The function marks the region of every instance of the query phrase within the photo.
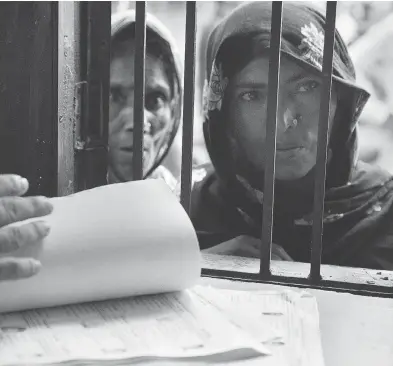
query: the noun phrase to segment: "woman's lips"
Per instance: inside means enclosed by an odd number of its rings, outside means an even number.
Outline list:
[[[301,147],[297,146],[298,147],[289,147],[281,148],[283,147],[277,148],[277,152],[276,154],[279,158],[284,159],[288,159],[295,158],[304,148],[305,147]]]
[[[304,148],[301,146],[289,146],[287,147],[277,147],[276,149],[277,151],[286,152],[299,150]]]
[[[132,145],[132,141],[126,140],[119,144],[121,146],[117,148],[120,150],[128,153],[132,153],[134,150],[133,143]],[[151,136],[147,135],[144,135],[143,140],[143,150],[145,153],[150,151],[154,144],[152,139]]]
[[[125,159],[131,159],[134,155],[134,150],[133,146],[129,146],[127,147],[123,147],[119,148],[120,154],[121,152]],[[152,152],[150,150],[146,145],[143,149],[143,153],[142,155],[144,160],[147,159],[148,159]]]

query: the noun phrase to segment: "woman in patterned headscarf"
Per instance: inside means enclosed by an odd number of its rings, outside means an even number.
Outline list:
[[[252,2],[240,6],[217,25],[210,36],[207,51],[207,75],[211,75],[206,88],[204,134],[213,166],[200,168],[197,173],[203,179],[193,186],[191,218],[199,234],[201,248],[218,253],[252,256],[259,256],[259,238],[261,233],[265,152],[265,136],[270,33],[271,27],[271,2]],[[308,5],[295,2],[285,2],[283,8],[281,62],[277,124],[277,143],[273,241],[274,258],[308,262],[310,258],[313,200],[321,87],[325,17]],[[358,161],[357,120],[369,96],[367,92],[356,85],[354,68],[344,43],[336,30],[333,63],[333,79],[330,112],[322,262],[330,264],[393,270],[393,178],[386,172]]]

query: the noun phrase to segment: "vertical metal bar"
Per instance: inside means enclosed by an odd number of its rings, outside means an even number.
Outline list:
[[[195,72],[196,28],[196,1],[188,1],[186,7],[186,29],[185,60],[184,89],[183,129],[182,144],[181,188],[181,203],[188,214],[190,210],[191,192],[192,170],[193,136],[194,103],[195,81]]]
[[[58,55],[58,77],[60,88],[58,88],[58,183],[58,196],[66,196],[75,192],[75,174],[74,127],[75,119],[77,118],[76,113],[74,99],[75,84],[80,83],[80,72],[79,68],[80,62],[78,48],[80,42],[79,37],[80,33],[79,24],[80,19],[78,18],[80,3],[76,2],[61,1],[58,3],[59,11],[59,31],[58,40],[59,44]]]
[[[58,120],[59,114],[58,95],[59,97],[59,73],[58,75],[59,66],[59,4],[51,3],[52,27],[52,37],[53,35],[52,48],[53,55],[52,64],[52,116]],[[58,159],[59,143],[58,139],[59,133],[59,127],[57,122],[52,130],[52,134],[51,138],[52,142],[51,147],[51,155],[54,157],[51,169],[52,176],[51,189],[47,196],[58,196],[58,183],[59,179],[58,172],[59,164]]]
[[[76,94],[76,103],[81,103],[81,113],[80,124],[76,118],[76,142],[75,140],[77,179],[77,190],[83,190],[106,184],[107,172],[108,129],[109,111],[109,77],[110,55],[111,25],[111,3],[107,1],[97,2],[80,2],[80,68],[82,81],[79,85],[81,93],[80,97]]]
[[[145,64],[146,42],[146,1],[136,1],[136,12],[135,39],[136,49],[134,69],[134,111],[133,142],[133,158],[132,162],[133,174],[133,180],[139,180],[143,179],[143,145],[144,121],[145,91]]]
[[[320,106],[317,155],[316,168],[316,174],[314,192],[314,205],[313,220],[311,258],[310,280],[315,281],[320,280],[321,254],[322,250],[323,230],[324,204],[327,154],[329,123],[330,104],[332,77],[333,53],[335,38],[335,27],[337,2],[329,1],[327,3],[325,32],[322,77],[323,79]]]
[[[267,118],[266,129],[266,148],[264,174],[264,190],[263,213],[262,229],[260,253],[260,277],[269,277],[271,273],[270,269],[271,251],[273,224],[274,190],[275,172],[276,141],[277,123],[277,115],[279,84],[280,56],[281,41],[282,15],[283,6],[281,1],[272,1],[271,35],[269,65]]]

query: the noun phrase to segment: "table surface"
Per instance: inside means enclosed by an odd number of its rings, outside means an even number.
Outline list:
[[[384,366],[393,366],[393,299],[363,296],[320,290],[306,289],[316,297],[319,309],[321,338],[326,366],[369,366],[373,365]],[[205,277],[201,279],[201,284],[220,288],[242,290],[255,290],[285,288],[285,286],[235,281]]]

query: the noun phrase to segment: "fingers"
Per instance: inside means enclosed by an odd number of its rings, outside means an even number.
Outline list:
[[[34,259],[28,258],[12,258],[9,257],[5,258],[0,258],[0,281],[13,280],[25,278],[29,278],[39,272],[41,266],[40,262]]]
[[[272,246],[272,259],[275,260],[289,261],[293,261],[293,260],[281,246],[273,243]]]
[[[43,216],[47,215],[51,213],[53,209],[52,205],[47,198],[43,197],[4,197],[0,199],[0,227],[7,225],[11,223],[25,220],[31,218]]]
[[[260,239],[244,235],[242,235],[208,249],[205,249],[203,252],[214,254],[226,255],[241,256],[241,257],[258,258],[260,257]],[[271,260],[288,261],[294,261],[286,252],[282,247],[276,244],[272,243],[271,254]]]
[[[283,259],[279,256],[273,253],[271,255],[271,260],[276,261],[283,261]]]
[[[259,240],[251,237],[245,236],[240,236],[227,241],[210,248],[204,250],[205,253],[236,256],[245,257],[258,258],[260,254],[259,244]]]
[[[204,253],[217,254],[225,254],[228,250],[228,246],[229,248],[228,242],[225,242],[217,245],[203,250]],[[231,247],[230,249],[232,249]]]
[[[27,245],[35,243],[40,241],[49,234],[50,228],[46,222],[42,221],[33,222],[19,226],[13,226],[0,229],[0,254],[5,254],[17,251],[19,249]]]
[[[20,196],[26,193],[28,189],[29,185],[27,179],[16,175],[7,174],[9,175],[0,175],[0,197],[11,196]]]
[[[52,212],[53,208],[52,204],[44,197],[18,197],[23,195],[27,192],[29,185],[27,180],[17,175],[0,175],[0,254],[5,254],[13,252],[27,245],[41,241],[49,232],[49,225],[42,221],[33,222],[19,226],[3,227],[15,222],[22,221],[32,218],[48,215]],[[32,276],[40,270],[41,266],[40,262],[32,258],[22,258],[4,257],[0,259],[0,281],[27,278]]]

